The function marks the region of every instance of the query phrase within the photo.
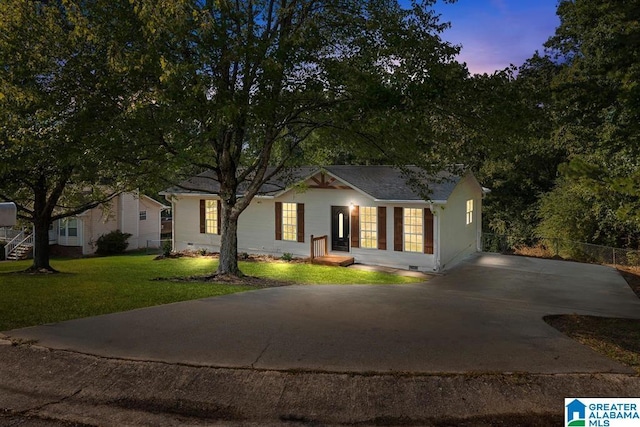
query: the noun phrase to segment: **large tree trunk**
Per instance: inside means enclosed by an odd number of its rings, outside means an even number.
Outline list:
[[[219,159],[219,168],[217,172],[217,177],[220,184],[221,214],[221,242],[219,263],[216,275],[244,276],[238,267],[238,245],[237,240],[239,216],[249,205],[264,182],[265,174],[270,157],[271,149],[275,137],[266,137],[267,142],[261,152],[259,164],[248,169],[254,173],[249,179],[246,171],[239,173],[238,166],[241,160],[240,151],[234,153],[232,147],[240,147],[244,142],[244,132],[243,128],[246,117],[242,117],[237,131],[229,132],[221,138],[224,142]],[[239,188],[242,182],[249,183],[248,187],[243,193],[242,197],[238,198]]]
[[[34,190],[34,207],[32,221],[34,228],[34,244],[33,265],[27,270],[36,272],[43,271],[55,272],[55,271],[50,265],[49,238],[48,231],[51,220],[52,204],[47,203],[47,196],[46,177],[42,173]]]
[[[33,263],[29,270],[32,271],[46,271],[53,272],[55,271],[50,265],[49,236],[49,221],[40,219],[34,222],[34,244]]]
[[[234,213],[234,209],[224,201],[222,203],[221,240],[220,255],[218,268],[216,272],[217,275],[224,275],[241,276],[243,275],[238,266],[237,254],[238,252],[237,242],[238,222],[239,215]]]

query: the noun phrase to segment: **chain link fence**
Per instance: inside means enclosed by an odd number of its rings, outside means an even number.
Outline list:
[[[617,248],[592,244],[557,238],[525,238],[514,236],[486,233],[482,233],[482,252],[494,252],[506,254],[513,254],[537,257],[564,259],[591,263],[632,267],[640,267],[640,250]]]

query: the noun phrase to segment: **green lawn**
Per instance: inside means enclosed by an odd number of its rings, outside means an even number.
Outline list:
[[[203,275],[214,271],[218,261],[210,258],[187,258],[155,260],[149,255],[132,254],[121,256],[78,259],[53,259],[51,265],[61,273],[42,275],[13,274],[30,266],[30,261],[10,262],[0,262],[0,331],[29,326],[128,310],[162,304],[227,294],[255,289],[247,286],[191,282],[152,281],[151,278]],[[387,284],[412,283],[418,279],[386,274],[331,267],[302,264],[241,262],[243,273],[253,276],[298,283]]]

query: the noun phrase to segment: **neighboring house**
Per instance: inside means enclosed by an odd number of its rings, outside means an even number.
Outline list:
[[[49,237],[52,253],[64,255],[85,255],[92,254],[97,250],[96,241],[100,236],[116,230],[131,234],[128,240],[129,244],[127,250],[132,250],[151,246],[160,247],[161,217],[161,211],[169,207],[145,195],[141,195],[137,192],[124,192],[119,194],[107,203],[86,211],[78,215],[58,220],[53,223],[49,232]]]
[[[312,236],[326,236],[329,255],[347,255],[359,263],[429,271],[438,271],[450,266],[479,250],[481,231],[482,188],[471,172],[458,177],[445,172],[425,180],[430,192],[430,198],[422,197],[419,191],[408,185],[406,179],[399,170],[388,166],[329,166],[321,168],[304,167],[294,170],[295,177],[288,185],[281,181],[266,184],[239,218],[238,231],[238,250],[242,252],[268,254],[279,256],[287,252],[300,257],[310,257],[313,245]],[[206,172],[161,193],[172,205],[174,250],[202,249],[220,251],[220,198],[213,194],[220,188],[212,172]]]

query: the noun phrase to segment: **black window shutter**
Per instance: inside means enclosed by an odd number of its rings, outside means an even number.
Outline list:
[[[394,251],[403,251],[403,207],[394,207]]]
[[[297,207],[297,241],[300,242],[304,242],[305,231],[304,210],[304,204],[298,202]]]
[[[220,235],[221,233],[222,209],[221,211],[221,200],[218,199],[217,202],[217,234]]]
[[[386,207],[378,207],[377,212],[377,217],[378,224],[377,222],[378,240],[378,250],[387,250],[387,243],[386,212]]]
[[[424,211],[424,254],[434,254],[434,218],[433,214],[429,208],[425,208]]]
[[[282,240],[282,202],[275,202],[275,240]]]
[[[359,248],[360,236],[359,213],[359,206],[353,206],[351,213],[351,247],[355,248]]]
[[[200,201],[200,233],[205,233],[206,231],[206,202],[203,198]]]

